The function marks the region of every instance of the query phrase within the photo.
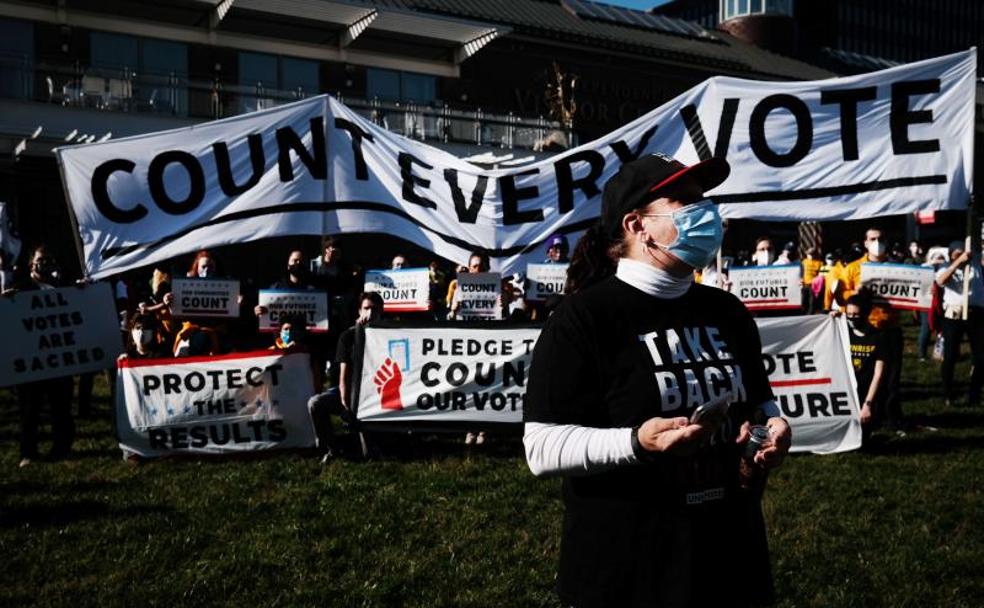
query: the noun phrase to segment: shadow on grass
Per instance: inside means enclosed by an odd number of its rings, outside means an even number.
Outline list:
[[[984,410],[978,409],[968,409],[959,410],[950,410],[938,413],[918,415],[912,417],[912,422],[917,425],[930,426],[942,429],[963,429],[984,426]]]
[[[39,504],[0,508],[0,528],[14,528],[27,525],[39,528],[64,525],[103,518],[111,518],[115,521],[127,518],[149,515],[171,513],[173,509],[155,505],[134,505],[122,508],[114,508],[104,503],[90,500],[69,501],[52,504]]]
[[[883,435],[875,435],[871,441],[862,448],[865,453],[877,455],[905,455],[949,453],[960,450],[979,450],[984,449],[984,436],[955,437],[924,431],[922,432],[911,432],[904,438],[887,437]]]
[[[75,495],[87,492],[103,490],[110,488],[120,488],[123,483],[116,481],[81,481],[53,486],[51,482],[46,482],[22,479],[17,481],[0,483],[0,496],[4,497],[17,496],[24,496],[34,493],[52,494],[54,492],[62,492]]]

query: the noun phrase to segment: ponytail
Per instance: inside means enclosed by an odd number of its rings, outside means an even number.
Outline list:
[[[620,241],[613,244],[607,236],[599,222],[587,230],[579,240],[574,250],[568,270],[565,291],[566,295],[571,295],[605,279],[611,276],[615,273],[617,259],[623,254],[624,244]]]

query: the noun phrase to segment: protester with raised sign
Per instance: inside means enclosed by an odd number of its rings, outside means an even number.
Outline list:
[[[71,405],[74,387],[73,377],[69,375],[16,385],[20,422],[20,467],[26,467],[39,458],[38,437],[41,410],[47,401],[51,416],[52,437],[51,460],[65,459],[71,451],[75,433],[75,424],[72,416]],[[13,291],[29,291],[54,289],[65,284],[58,262],[45,245],[39,245],[31,251],[27,266],[28,276],[15,279]]]
[[[778,465],[789,450],[790,431],[775,402],[763,362],[758,330],[744,306],[730,293],[693,283],[693,270],[705,266],[721,245],[723,229],[717,207],[702,194],[725,180],[730,170],[726,160],[715,157],[690,167],[661,155],[649,155],[625,164],[604,188],[601,221],[585,236],[595,245],[590,251],[578,245],[570,273],[588,268],[597,282],[590,284],[575,274],[572,292],[546,324],[535,347],[527,391],[524,444],[530,469],[537,475],[564,474],[565,513],[557,591],[564,606],[737,606],[771,600],[773,590],[758,490],[743,490],[740,472],[752,421],[769,425],[765,448],[750,455],[744,470],[760,490],[764,468]],[[591,256],[591,262],[579,263],[578,254]]]
[[[857,385],[858,400],[861,404],[860,417],[865,440],[880,417],[879,394],[883,382],[886,363],[886,353],[884,349],[882,333],[870,325],[869,319],[871,303],[869,298],[863,295],[855,294],[848,299],[845,309],[845,316],[848,324],[852,364]]]
[[[973,365],[968,394],[968,405],[979,405],[984,378],[984,283],[982,279],[981,256],[965,249],[964,243],[955,240],[950,246],[950,264],[938,271],[936,281],[943,289],[943,309],[942,330],[944,351],[941,374],[944,396],[948,406],[956,403],[953,382],[954,371],[964,333],[968,337]],[[965,283],[967,290],[966,301],[964,297]]]
[[[901,374],[904,339],[898,312],[888,302],[873,300],[869,320],[871,326],[883,332],[884,346],[886,357],[884,407],[884,418],[886,425],[891,429],[902,431],[903,421],[901,402]],[[864,249],[865,253],[847,265],[842,274],[839,288],[841,297],[845,303],[852,296],[858,293],[863,287],[861,276],[863,264],[887,262],[888,253],[887,239],[880,229],[872,227],[865,231]]]

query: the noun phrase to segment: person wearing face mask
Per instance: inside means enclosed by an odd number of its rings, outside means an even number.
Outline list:
[[[158,321],[153,314],[135,314],[130,322],[126,340],[126,354],[120,356],[132,359],[141,359],[164,358],[172,356],[161,340]]]
[[[308,407],[315,429],[319,448],[323,455],[323,463],[329,461],[334,455],[336,448],[331,418],[333,414],[348,420],[354,419],[353,404],[349,401],[354,380],[352,376],[355,362],[355,353],[356,334],[373,321],[379,320],[383,314],[383,299],[377,292],[362,292],[358,299],[357,318],[355,324],[340,334],[335,354],[334,364],[331,369],[332,373],[332,388],[314,395],[308,401]]]
[[[758,329],[745,307],[731,293],[694,283],[693,271],[708,264],[721,244],[723,229],[717,206],[702,194],[726,180],[731,168],[723,158],[713,158],[689,167],[656,153],[627,163],[605,184],[600,221],[576,245],[568,275],[569,294],[545,324],[533,352],[524,411],[524,444],[528,466],[536,476],[563,475],[564,517],[557,591],[564,606],[738,606],[771,601],[772,583],[764,525],[759,502],[763,486],[743,488],[739,469],[752,470],[763,485],[765,470],[779,465],[789,448],[791,432],[774,399],[763,363]],[[742,460],[753,422],[767,427],[763,449]]]
[[[973,365],[973,371],[970,379],[967,405],[979,406],[984,377],[984,285],[981,255],[968,251],[964,242],[954,241],[949,245],[950,263],[939,270],[936,275],[936,282],[943,290],[943,317],[941,321],[944,348],[941,370],[942,387],[947,406],[957,403],[953,383],[955,367],[960,355],[960,348],[964,334],[968,337]],[[964,288],[965,276],[969,273],[967,280],[968,298],[964,301]],[[966,304],[968,308],[965,317],[963,308]]]
[[[904,434],[900,386],[904,339],[899,317],[898,310],[885,301],[873,301],[868,318],[869,324],[874,328],[882,332],[886,358],[885,381],[883,398],[885,426]],[[868,263],[883,263],[888,261],[888,242],[882,230],[870,227],[865,233],[864,248],[865,253],[845,267],[839,287],[840,297],[838,301],[844,303],[853,296],[863,292],[864,288],[861,278],[862,266]]]
[[[871,326],[868,321],[871,305],[867,296],[855,295],[848,299],[845,308],[845,315],[849,328],[849,336],[852,364],[856,380],[858,400],[861,404],[860,418],[863,431],[863,441],[867,440],[880,412],[878,405],[878,399],[886,365],[886,356],[881,332]]]
[[[776,261],[775,251],[771,241],[768,237],[762,236],[756,240],[752,256],[752,266],[770,266]]]
[[[16,388],[20,419],[20,467],[26,467],[39,458],[38,444],[39,440],[40,412],[46,401],[51,413],[52,442],[50,460],[63,460],[70,454],[75,432],[75,425],[71,409],[74,387],[73,375],[20,384]],[[19,291],[47,290],[65,286],[66,282],[56,259],[44,245],[33,248],[25,266],[27,276],[15,277],[14,287],[5,293],[10,294]]]

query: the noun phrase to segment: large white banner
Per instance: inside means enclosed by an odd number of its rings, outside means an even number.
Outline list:
[[[357,418],[369,422],[490,422],[521,423],[523,406],[532,350],[539,333],[539,328],[514,328],[502,327],[485,329],[452,327],[404,328],[369,327],[365,331],[365,343],[359,386]]]
[[[370,122],[328,95],[275,108],[167,132],[57,149],[70,204],[78,220],[88,274],[97,278],[201,249],[281,235],[352,233],[385,233],[398,236],[462,263],[474,249],[489,252],[494,269],[511,274],[538,260],[543,244],[552,233],[574,233],[592,224],[599,215],[602,187],[624,162],[655,152],[669,154],[688,164],[713,156],[726,157],[733,167],[730,177],[710,194],[721,204],[724,217],[769,220],[859,219],[931,209],[963,209],[967,206],[972,180],[976,50],[972,50],[863,75],[804,82],[766,82],[714,76],[603,138],[526,166],[487,171],[436,148],[398,135]]]
[[[395,423],[490,422],[521,423],[530,358],[540,329],[504,327],[473,329],[446,327],[390,328],[372,327],[366,328],[361,372],[358,382],[358,418],[363,421]],[[763,346],[763,356],[776,399],[793,430],[793,452],[833,453],[859,448],[861,440],[860,414],[845,322],[823,315],[757,319]]]
[[[757,319],[766,366],[777,402],[790,423],[793,434],[792,452],[833,453],[856,449],[861,446],[860,408],[850,354],[848,330],[843,319],[822,315]]]
[[[287,354],[263,351],[212,357],[145,360],[120,360],[118,367],[116,416],[120,448],[147,457],[182,453],[215,454],[256,450],[310,447],[315,444],[315,436],[306,401],[314,392],[309,356],[303,353]]]
[[[929,311],[932,306],[932,296],[935,274],[932,268],[917,265],[888,263],[866,263],[861,265],[861,284],[871,292],[876,302],[887,302],[895,308],[906,310]]]
[[[49,290],[20,291],[0,297],[0,387],[89,372],[113,367],[117,356],[122,350],[122,339],[112,291],[108,283],[101,282],[85,286],[75,286]]]

